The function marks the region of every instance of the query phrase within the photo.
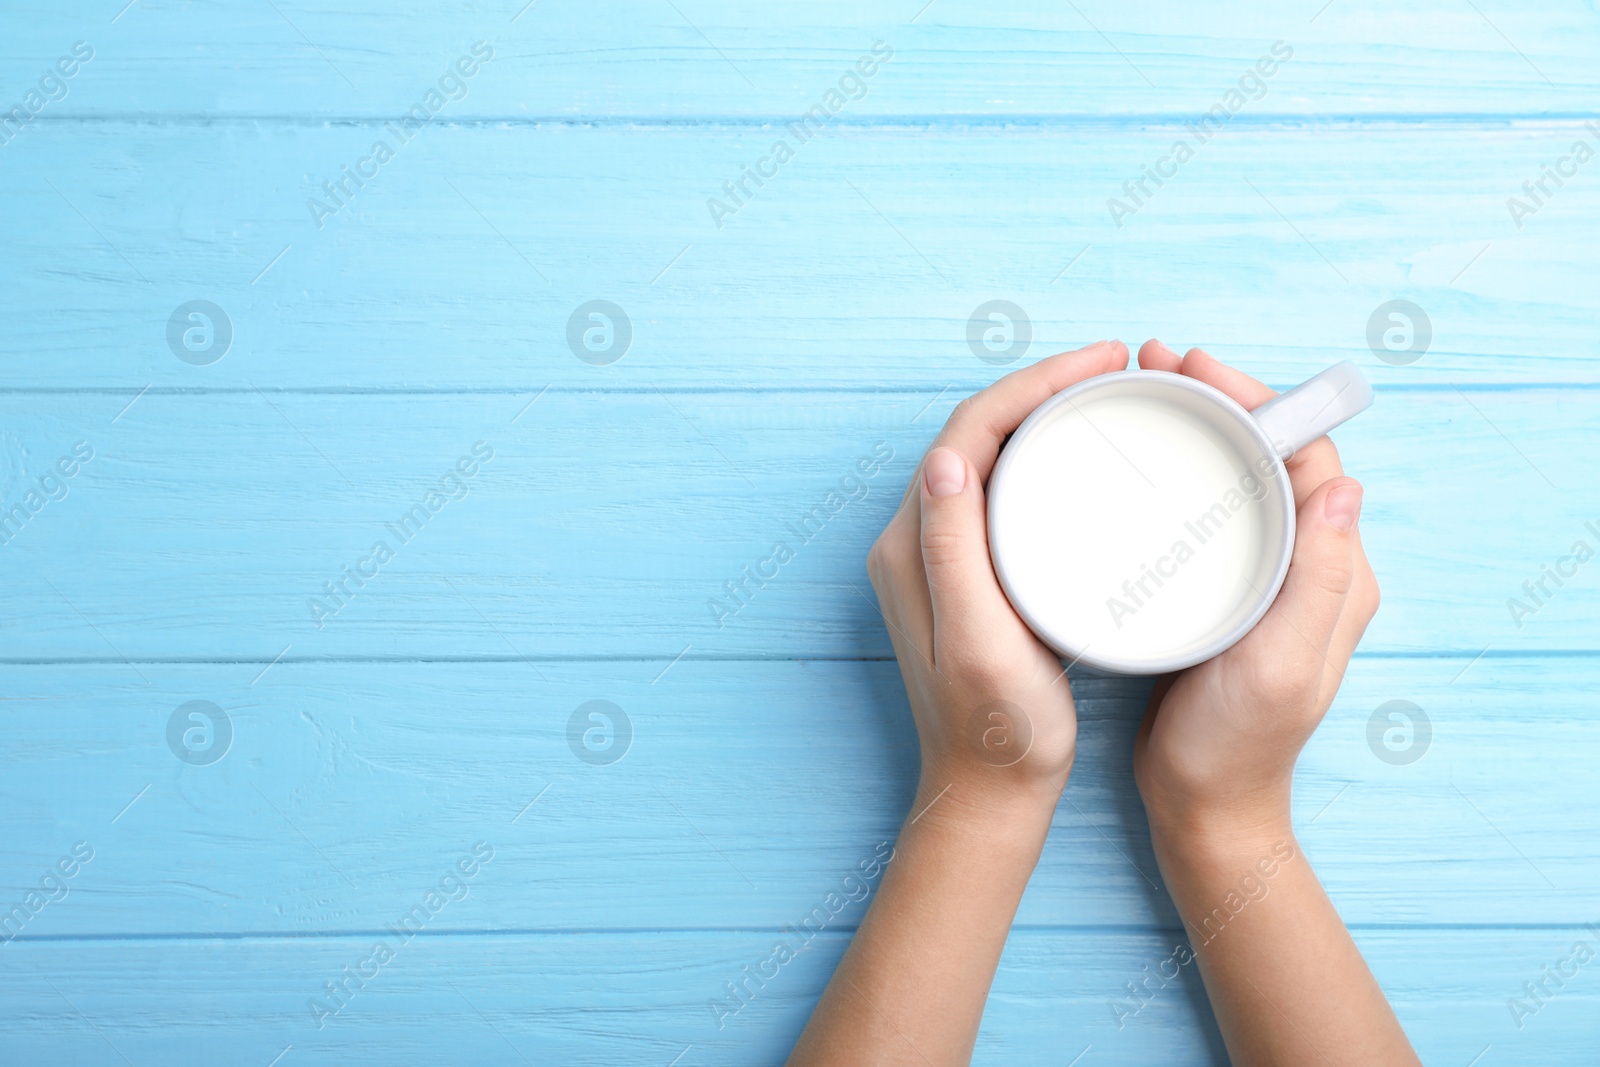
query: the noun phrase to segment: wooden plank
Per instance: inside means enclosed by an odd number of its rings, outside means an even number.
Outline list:
[[[271,659],[290,646],[293,657],[522,657],[887,656],[891,650],[863,571],[866,550],[897,504],[917,459],[955,401],[955,393],[580,393],[515,395],[155,394],[128,403],[121,396],[12,394],[0,398],[8,438],[4,512],[21,507],[4,550],[9,579],[0,589],[0,626],[6,659]],[[1387,598],[1363,648],[1369,652],[1593,650],[1600,600],[1590,564],[1569,559],[1574,542],[1600,543],[1585,523],[1600,522],[1584,441],[1595,416],[1592,390],[1385,392],[1376,407],[1339,432],[1349,470],[1368,485],[1363,531]],[[96,454],[30,516],[28,494],[81,441]],[[475,446],[494,451],[469,482],[454,473]],[[772,575],[775,543],[794,553]],[[1558,586],[1546,574],[1556,566],[1573,573]]]
[[[420,130],[403,146],[380,125],[57,123],[7,147],[4,187],[14,215],[0,277],[0,384],[11,389],[111,388],[130,398],[142,389],[335,388],[349,390],[733,387],[977,389],[1001,372],[968,328],[979,307],[998,299],[1019,305],[1033,333],[1022,360],[1108,336],[1199,344],[1277,382],[1339,358],[1356,358],[1382,384],[1600,382],[1593,326],[1600,299],[1585,279],[1600,217],[1600,184],[1578,173],[1531,215],[1512,219],[1507,200],[1580,139],[1600,145],[1579,122],[1511,124],[1494,121],[1457,125],[1347,122],[1252,125],[1214,138],[1162,188],[1123,189],[1186,134],[1182,124],[839,127],[802,144],[779,126],[452,126]],[[1428,322],[1426,351],[1406,366],[1368,335],[1399,324],[1381,310],[1396,299],[1415,303]],[[729,216],[708,207],[788,135],[796,155]],[[182,340],[194,300],[219,305],[232,330],[227,347],[191,355]],[[603,355],[582,346],[591,300],[617,304],[630,325],[627,346],[594,334]],[[370,182],[332,197],[322,190],[387,136],[397,153]],[[189,343],[213,346],[201,328]]]
[[[966,340],[972,308],[1002,298],[1026,307],[1035,337],[1024,359],[1104,335],[1200,343],[1281,385],[1339,357],[1358,358],[1379,384],[1380,405],[1339,437],[1349,466],[1370,488],[1364,527],[1387,603],[1296,777],[1301,839],[1429,1063],[1574,1063],[1600,1042],[1593,963],[1519,1028],[1507,1006],[1600,919],[1592,766],[1599,602],[1586,564],[1559,583],[1547,576],[1600,518],[1586,459],[1595,414],[1594,180],[1585,169],[1518,225],[1506,200],[1588,133],[1599,26],[1586,9],[1348,1],[1292,12],[1257,0],[1222,11],[1165,4],[805,5],[762,11],[713,0],[642,4],[411,3],[366,12],[297,0],[245,7],[141,0],[119,11],[73,2],[13,20],[0,44],[7,109],[78,39],[96,48],[64,96],[0,146],[9,235],[0,271],[0,509],[37,495],[2,538],[0,920],[21,928],[0,950],[8,1057],[27,1062],[778,1063],[862,913],[855,901],[749,1007],[718,1023],[713,1000],[894,835],[916,776],[914,734],[860,562],[930,436],[957,398],[997,376]],[[1193,973],[1117,1028],[1113,1004],[1176,939],[1127,768],[1143,683],[1077,678],[1082,754],[996,984],[977,1063],[1222,1062]],[[716,227],[706,204],[880,37],[896,54],[774,180]],[[306,204],[481,37],[497,55],[319,229]],[[1169,184],[1118,226],[1107,204],[1281,37],[1296,53]],[[717,627],[707,604],[880,443],[894,456],[759,595]],[[482,440],[496,454],[318,629],[309,605]],[[307,1002],[403,920],[424,931],[321,1030]],[[599,298],[625,306],[635,336],[620,363],[586,363],[567,339],[575,308]],[[1373,312],[1395,298],[1423,306],[1435,336],[1416,363],[1393,367],[1368,345]],[[175,307],[199,299],[225,307],[234,336],[221,362],[179,358],[168,333]],[[634,735],[620,762],[596,760],[571,725],[593,699],[626,708]],[[1411,701],[1431,720],[1425,755],[1408,764],[1382,746],[1391,701]],[[217,763],[183,746],[187,701],[225,708],[232,737]],[[48,905],[34,893],[82,841],[95,852]],[[81,440],[96,452],[66,483],[38,480]]]
[[[372,957],[374,938],[126,941],[10,945],[0,983],[12,1053],[22,1062],[144,1063],[209,1062],[352,1064],[409,1062],[605,1064],[778,1064],[787,1053],[845,945],[845,935],[823,932],[718,1030],[711,1004],[737,979],[771,955],[775,931],[705,932],[686,935],[642,931],[530,937],[419,937],[393,944],[392,958],[346,997],[344,1008],[330,1019],[312,1015],[309,1002],[348,968]],[[1164,932],[1013,932],[989,1002],[974,1064],[1060,1065],[1083,1052],[1082,1063],[1218,1064],[1221,1048],[1192,965],[1163,988],[1152,980],[1148,1001],[1118,1029],[1112,1005],[1131,1002],[1125,984],[1142,981],[1173,952],[1174,936]],[[1390,930],[1362,932],[1357,938],[1425,1062],[1538,1065],[1584,1063],[1597,1037],[1600,997],[1589,963],[1517,1030],[1506,1002],[1583,939],[1593,948],[1598,935],[1578,928],[1532,930]]]
[[[10,815],[0,851],[5,908],[19,902],[79,840],[95,850],[66,897],[27,920],[22,935],[333,933],[381,928],[398,920],[477,841],[495,850],[465,906],[439,918],[438,929],[487,931],[616,928],[778,927],[798,919],[895,839],[917,774],[915,737],[893,662],[711,662],[685,658],[666,671],[659,662],[355,664],[171,664],[5,667],[3,800]],[[1600,737],[1589,708],[1596,658],[1360,659],[1300,766],[1296,796],[1302,842],[1347,920],[1357,923],[1578,923],[1600,913],[1593,842],[1600,833],[1600,797],[1578,789]],[[1138,680],[1075,679],[1082,725],[1077,768],[1019,917],[1023,923],[1073,926],[1178,925],[1153,861],[1129,760],[1147,686]],[[1369,722],[1393,700],[1411,701],[1432,724],[1411,764],[1381,759]],[[197,699],[222,708],[232,728],[224,756],[209,765],[180,760],[168,726],[206,727],[180,708]],[[595,757],[568,730],[603,725],[579,709],[596,699],[621,707],[632,737]],[[214,754],[219,733],[192,735],[189,747]],[[854,904],[837,921],[853,924],[862,909]]]
[[[841,0],[777,7],[754,19],[748,8],[723,0],[652,3],[405,2],[366,11],[310,0],[246,6],[142,1],[125,10],[80,2],[53,5],[10,28],[1,56],[17,99],[78,39],[94,46],[94,57],[42,116],[245,114],[305,117],[395,116],[417,101],[476,39],[492,43],[496,57],[440,117],[794,115],[813,105],[877,38],[896,51],[888,73],[848,107],[851,114],[1120,115],[1204,112],[1281,39],[1294,53],[1250,107],[1281,114],[1358,113],[1533,114],[1588,111],[1598,84],[1591,58],[1597,34],[1591,14],[1574,5],[1521,6],[1506,0],[1469,5],[1342,0],[1335,6],[1288,9],[1260,0],[1217,8],[1181,9],[1167,3],[1049,5],[1003,0],[978,11],[947,3],[852,4]]]

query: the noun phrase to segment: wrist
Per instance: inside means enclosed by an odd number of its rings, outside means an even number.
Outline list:
[[[1156,844],[1155,852],[1161,875],[1196,952],[1203,949],[1237,921],[1254,928],[1264,914],[1271,912],[1282,914],[1282,893],[1304,885],[1308,867],[1287,823],[1273,830],[1263,825],[1245,830],[1230,827],[1226,833],[1204,831],[1181,837],[1170,837]],[[1275,893],[1278,904],[1264,903]],[[1232,943],[1241,944],[1237,932]]]
[[[1210,809],[1193,806],[1178,812],[1170,808],[1148,807],[1152,845],[1159,861],[1199,869],[1225,869],[1286,848],[1295,848],[1293,828],[1287,805],[1238,806]]]
[[[1252,782],[1191,782],[1174,787],[1169,777],[1136,775],[1138,790],[1146,811],[1153,842],[1175,845],[1191,842],[1199,848],[1228,848],[1232,842],[1247,845],[1269,838],[1275,840],[1293,832],[1290,816],[1292,779],[1289,775],[1265,777]]]
[[[1059,792],[1003,786],[984,781],[982,776],[948,776],[924,773],[902,829],[903,834],[919,833],[936,835],[959,847],[1005,857],[1026,857],[1035,862],[1050,828]]]

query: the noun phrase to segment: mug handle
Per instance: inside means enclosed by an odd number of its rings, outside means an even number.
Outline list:
[[[1375,399],[1371,386],[1359,368],[1352,361],[1342,361],[1254,409],[1252,415],[1273,443],[1280,459],[1286,461],[1298,451],[1369,407]]]

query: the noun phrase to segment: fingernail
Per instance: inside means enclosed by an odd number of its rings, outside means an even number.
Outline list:
[[[965,463],[959,454],[947,448],[938,448],[929,453],[925,466],[925,483],[928,493],[934,497],[945,497],[958,494],[963,490],[966,477]]]
[[[1359,483],[1348,483],[1335,488],[1329,493],[1325,503],[1325,516],[1332,526],[1340,530],[1348,530],[1355,524],[1360,512],[1364,491]]]

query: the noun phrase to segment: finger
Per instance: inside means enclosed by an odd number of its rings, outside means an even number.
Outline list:
[[[987,480],[1003,443],[1028,415],[1053,394],[1088,378],[1127,367],[1128,350],[1121,341],[1103,341],[1076,351],[1058,354],[1006,376],[959,404],[933,445],[952,448],[964,455],[973,465],[980,485]]]
[[[1076,351],[1054,355],[1024,369],[1011,373],[958,405],[930,448],[942,445],[958,448],[978,466],[981,482],[986,481],[1003,441],[1031,411],[1051,395],[1083,379],[1126,367],[1127,347],[1119,341],[1101,341]],[[995,418],[997,409],[1004,406],[1021,407],[1020,412],[999,435],[991,448],[985,447],[981,434],[973,432],[984,420]],[[915,521],[923,469],[920,462],[902,497],[900,510],[911,512],[910,518]]]
[[[1364,552],[1358,523],[1356,528],[1353,549],[1353,577],[1350,592],[1335,628],[1328,652],[1328,659],[1339,669],[1324,678],[1323,704],[1330,703],[1350,659],[1377,610],[1381,599],[1378,583]]]
[[[1284,669],[1285,676],[1321,678],[1325,667],[1342,678],[1344,665],[1329,658],[1334,636],[1354,580],[1356,530],[1363,490],[1355,480],[1338,476],[1316,488],[1298,511],[1296,536],[1291,565],[1281,591],[1256,631],[1271,650],[1270,659]]]
[[[999,587],[988,553],[984,496],[975,466],[959,452],[948,447],[936,447],[927,454],[921,485],[921,552],[932,607],[934,656],[936,664],[950,650],[970,651],[989,643],[1001,628],[1016,625],[1015,618]]]
[[[931,662],[933,630],[931,601],[921,555],[919,517],[914,513],[908,514],[904,509],[889,522],[869,556],[868,567],[874,589],[877,593],[877,606],[895,645],[897,657],[903,660],[905,652],[912,652],[922,659]]]
[[[1200,348],[1191,348],[1185,355],[1182,362],[1182,373],[1214,387],[1228,395],[1248,410],[1252,410],[1278,395],[1276,391],[1253,377],[1216,359]]]
[[[1175,352],[1157,339],[1150,339],[1138,351],[1138,365],[1144,370],[1156,370],[1176,373],[1181,371],[1181,357]]]
[[[1186,353],[1182,362],[1182,373],[1220,390],[1248,410],[1253,410],[1278,395],[1276,391],[1247,374],[1223,363],[1199,348],[1193,348]],[[1297,507],[1303,504],[1312,491],[1328,480],[1343,474],[1337,450],[1330,439],[1323,437],[1296,452],[1285,465],[1289,473]]]

